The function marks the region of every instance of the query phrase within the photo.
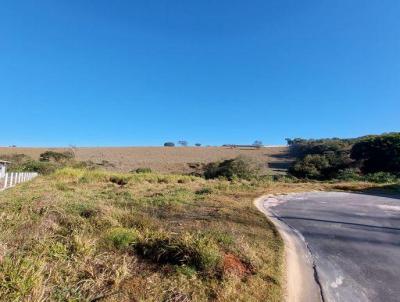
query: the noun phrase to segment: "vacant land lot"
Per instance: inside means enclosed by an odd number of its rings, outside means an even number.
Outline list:
[[[0,301],[229,301],[282,301],[283,277],[283,244],[275,228],[253,205],[252,198],[267,193],[275,193],[307,191],[314,189],[343,189],[371,187],[375,185],[366,183],[335,184],[274,182],[266,178],[250,181],[206,180],[195,176],[148,173],[139,174],[65,168],[47,176],[43,176],[0,193]]]
[[[105,168],[112,170],[126,172],[138,168],[148,167],[156,171],[170,173],[182,173],[191,172],[190,163],[207,163],[236,157],[240,155],[251,157],[262,165],[265,171],[269,173],[276,173],[286,169],[290,161],[287,157],[287,147],[275,147],[256,149],[254,150],[248,149],[217,147],[112,147],[97,147],[95,148],[73,148],[77,160],[85,161],[89,160],[99,164],[105,161],[110,162],[105,164]],[[61,151],[72,150],[67,148],[8,148],[0,147],[0,156],[4,155],[21,153],[37,159],[41,153],[47,150]]]

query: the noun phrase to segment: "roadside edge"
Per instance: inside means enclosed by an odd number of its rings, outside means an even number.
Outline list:
[[[276,206],[277,200],[274,195],[264,195],[254,199],[254,204],[258,210],[264,214],[269,220],[273,222],[282,238],[284,242],[285,250],[285,280],[286,280],[284,288],[285,294],[285,300],[288,302],[323,302],[323,297],[321,293],[321,289],[315,277],[314,261],[312,260],[312,256],[304,240],[301,235],[288,225],[279,219],[270,208],[271,204]]]

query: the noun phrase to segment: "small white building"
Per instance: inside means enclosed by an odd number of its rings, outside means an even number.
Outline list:
[[[6,177],[5,176],[6,173],[7,167],[10,163],[10,162],[2,160],[0,160],[0,178]]]

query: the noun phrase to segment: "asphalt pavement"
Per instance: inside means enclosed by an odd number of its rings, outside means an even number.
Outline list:
[[[264,199],[264,207],[278,219],[294,231],[292,235],[300,237],[311,256],[315,273],[314,279],[320,288],[323,301],[375,301],[396,302],[400,301],[400,197],[392,197],[362,194],[335,192],[314,192],[310,193],[294,194]]]

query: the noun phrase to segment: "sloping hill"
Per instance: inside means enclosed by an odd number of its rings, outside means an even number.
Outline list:
[[[291,160],[287,155],[287,147],[272,147],[256,149],[246,149],[223,147],[90,147],[86,148],[73,148],[77,160],[87,161],[88,160],[104,165],[107,169],[119,171],[129,171],[141,167],[147,167],[159,172],[176,173],[184,173],[192,170],[188,164],[193,163],[207,163],[236,157],[240,155],[251,157],[262,165],[267,173],[280,173],[286,169]],[[72,149],[68,148],[24,148],[0,147],[0,156],[5,155],[22,153],[31,157],[37,159],[41,153],[47,150],[64,151]]]

